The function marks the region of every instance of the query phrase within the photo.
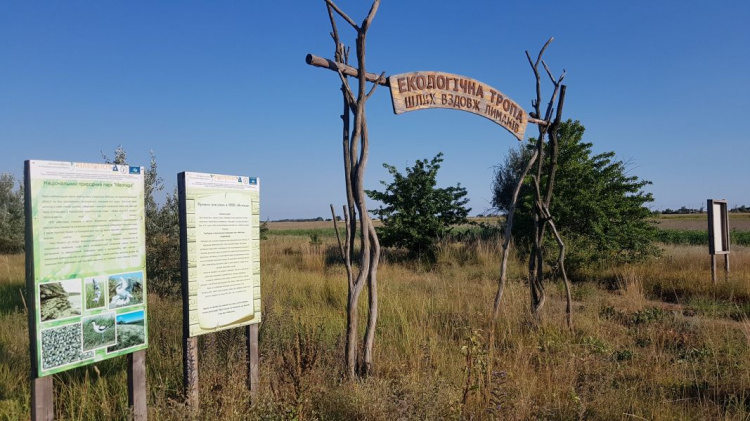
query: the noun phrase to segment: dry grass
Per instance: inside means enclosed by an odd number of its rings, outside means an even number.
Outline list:
[[[528,313],[528,291],[523,281],[525,267],[513,261],[496,334],[492,384],[486,383],[482,372],[487,363],[487,315],[496,287],[498,249],[495,241],[443,245],[435,268],[386,260],[380,270],[380,317],[376,343],[374,376],[355,383],[342,381],[345,278],[332,237],[314,245],[307,237],[272,236],[262,246],[263,322],[261,329],[261,385],[259,399],[252,404],[244,387],[242,328],[201,337],[201,419],[243,420],[248,419],[582,419],[747,419],[750,415],[750,330],[745,303],[750,302],[750,249],[733,248],[731,277],[714,288],[708,277],[708,256],[702,248],[668,247],[661,259],[645,264],[611,268],[600,273],[601,281],[573,285],[575,330],[565,328],[563,291],[559,283],[548,283],[549,298],[540,324],[533,323]],[[180,301],[149,296],[150,347],[147,352],[150,419],[182,420],[188,416],[181,395]],[[57,417],[67,419],[127,419],[124,358],[115,359],[55,376]],[[7,298],[0,315],[0,419],[27,419],[29,403],[26,319],[20,299]],[[5,291],[23,288],[23,257],[0,257],[0,287]],[[616,284],[616,290],[604,288],[603,284]]]
[[[660,229],[700,230],[707,231],[708,227],[707,214],[696,214],[674,215],[669,215],[661,215],[654,219]],[[744,214],[729,213],[729,230],[750,231],[750,214]]]

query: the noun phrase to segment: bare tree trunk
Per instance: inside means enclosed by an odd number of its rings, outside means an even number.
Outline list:
[[[357,34],[356,45],[358,90],[356,94],[352,91],[347,78],[339,67],[338,71],[342,84],[342,93],[344,98],[343,129],[343,146],[347,200],[345,211],[349,216],[346,222],[347,230],[346,249],[347,272],[349,284],[347,306],[347,320],[345,362],[347,376],[352,380],[358,375],[365,375],[372,371],[372,351],[378,312],[377,303],[377,266],[379,262],[380,246],[365,203],[364,178],[369,152],[369,139],[365,109],[365,104],[383,78],[383,74],[374,84],[368,94],[366,90],[367,80],[365,62],[366,34],[379,6],[380,0],[375,0],[360,27],[330,0],[326,0],[329,17],[332,27],[332,36],[336,45],[336,62],[347,65],[348,52],[340,41],[335,21],[334,12],[342,18],[354,28]],[[363,342],[363,354],[360,359],[358,344],[358,303],[361,292],[366,283],[369,291],[367,328]],[[357,275],[355,279],[350,265],[354,255],[357,227],[357,215],[359,215],[359,265]],[[353,127],[350,127],[350,113],[354,115]]]
[[[369,310],[368,323],[366,328],[364,346],[364,354],[363,375],[369,375],[372,370],[372,352],[374,344],[375,333],[378,314],[377,270],[380,256],[380,245],[374,227],[370,221],[369,227],[372,245],[371,252],[372,261],[370,275],[368,279],[369,299]]]

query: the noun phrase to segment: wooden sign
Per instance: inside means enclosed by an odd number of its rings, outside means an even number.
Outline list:
[[[448,73],[429,71],[393,75],[389,77],[393,106],[395,114],[400,114],[410,111],[433,108],[457,109],[485,117],[503,127],[520,140],[523,138],[528,121],[528,115],[522,107],[499,91],[488,85],[470,78]]]

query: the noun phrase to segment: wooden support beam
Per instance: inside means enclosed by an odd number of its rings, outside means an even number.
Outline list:
[[[713,284],[715,285],[717,284],[716,275],[716,256],[715,254],[711,254],[711,279]]]
[[[53,385],[53,377],[52,375],[39,378],[33,378],[31,381],[31,421],[52,421],[54,418],[54,407],[53,402],[54,398]]]
[[[147,418],[147,387],[146,378],[145,349],[131,353],[127,355],[128,360],[127,369],[128,393],[128,402],[133,414],[133,421],[145,421]]]
[[[337,72],[340,70],[345,75],[353,77],[358,77],[359,74],[358,69],[344,64],[339,64],[334,61],[310,54],[308,54],[305,60],[307,64],[317,67],[325,68]],[[389,78],[376,74],[367,72],[365,75],[367,81],[379,84],[383,86],[389,86]]]
[[[247,386],[250,391],[251,397],[254,401],[257,396],[259,388],[259,351],[258,347],[259,329],[259,325],[257,323],[246,326],[247,354]]]
[[[198,350],[198,337],[183,337],[183,364],[184,384],[185,396],[189,407],[191,411],[196,412],[199,410],[199,389]]]
[[[536,124],[540,126],[547,126],[551,123],[545,120],[529,117],[528,120],[529,123]]]

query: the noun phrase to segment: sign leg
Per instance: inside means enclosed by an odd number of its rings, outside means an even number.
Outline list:
[[[128,402],[130,407],[133,412],[133,421],[145,421],[147,418],[147,392],[146,379],[145,350],[140,350],[127,355],[128,361],[127,369],[128,391]]]
[[[247,340],[247,351],[248,355],[247,362],[247,369],[248,373],[247,378],[247,385],[250,390],[252,399],[257,396],[259,385],[259,361],[258,348],[259,324],[252,324],[247,326],[246,330]]]
[[[724,255],[724,264],[725,274],[727,277],[730,272],[729,255],[729,254],[730,253],[728,253]]]
[[[198,362],[198,337],[185,337],[183,345],[183,359],[184,381],[184,385],[187,402],[192,411],[197,411],[199,407]]]
[[[711,279],[713,284],[716,285],[717,281],[716,280],[716,255],[712,254],[711,255]]]
[[[50,421],[54,419],[54,405],[53,400],[54,396],[53,387],[53,376],[46,376],[39,378],[33,378],[31,381],[31,421]]]

